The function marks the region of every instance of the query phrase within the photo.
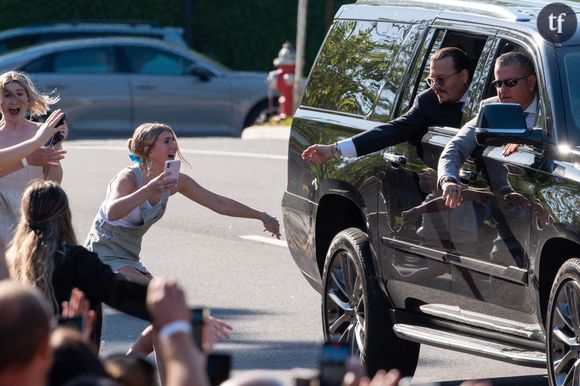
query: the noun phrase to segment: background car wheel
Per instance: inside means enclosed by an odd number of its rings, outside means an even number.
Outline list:
[[[546,353],[547,352],[549,381],[550,385],[578,385],[580,381],[580,259],[574,258],[566,261],[559,270],[554,280],[550,294],[548,306]]]
[[[270,112],[269,105],[267,100],[262,101],[255,105],[245,119],[244,128],[254,125],[266,123],[270,117],[278,113],[278,107],[277,98],[274,98],[273,102],[273,106]]]
[[[381,291],[376,280],[373,267],[368,236],[358,228],[350,228],[341,232],[334,237],[326,257],[323,274],[323,286],[322,312],[324,335],[327,340],[347,342],[351,344],[352,355],[359,354],[368,374],[373,374],[379,369],[397,368],[405,375],[413,375],[417,364],[420,345],[416,343],[402,340],[395,336],[388,313],[387,301]]]

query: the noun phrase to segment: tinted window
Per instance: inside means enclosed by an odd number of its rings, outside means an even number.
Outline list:
[[[91,48],[77,49],[60,52],[53,55],[52,60],[52,71],[58,73],[105,73],[114,71],[114,59],[110,48],[106,47],[93,47]]]
[[[578,130],[580,127],[580,71],[578,70],[580,67],[580,52],[577,51],[578,47],[562,48],[560,51],[564,53],[562,60],[564,67],[562,81],[563,85],[565,106],[570,123],[574,126],[575,130],[571,130],[570,132],[575,138],[579,138]]]
[[[336,21],[333,25],[311,74],[308,86],[303,97],[303,104],[309,106],[359,115],[367,115],[371,110],[384,83],[385,73],[401,48],[400,44],[405,38],[411,29],[411,25],[380,22],[356,21]]]
[[[124,48],[129,65],[132,72],[140,74],[173,75],[180,75],[188,73],[193,63],[192,61],[188,59],[169,52],[160,50],[155,48],[138,46],[128,46]]]
[[[27,73],[35,73],[52,72],[52,59],[53,55],[48,55],[50,56],[45,56],[37,59],[22,67],[22,70]]]
[[[392,113],[395,107],[396,98],[402,86],[405,90],[410,88],[405,84],[405,77],[411,64],[418,44],[424,31],[424,27],[420,26],[414,26],[411,31],[403,41],[399,42],[401,48],[396,58],[390,67],[385,77],[384,86],[380,94],[378,101],[371,117],[374,120],[386,121],[390,119]]]
[[[6,39],[0,42],[0,52],[10,51],[16,49],[33,45],[37,43],[38,35],[32,35],[30,36],[25,36],[17,37]]]

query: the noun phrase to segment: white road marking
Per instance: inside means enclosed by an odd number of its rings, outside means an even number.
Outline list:
[[[220,151],[204,150],[182,149],[181,152],[185,154],[195,154],[200,155],[221,156],[240,157],[249,158],[256,158],[287,161],[287,156],[283,155],[256,153],[238,152]],[[103,145],[99,146],[79,145],[69,143],[65,145],[67,149],[96,150],[104,150],[108,151],[112,150],[117,151],[123,151],[128,152],[127,147],[119,146],[111,146]]]
[[[274,238],[255,235],[243,235],[238,237],[240,237],[240,238],[253,241],[269,244],[286,248],[288,247],[287,242],[284,240],[279,240]]]

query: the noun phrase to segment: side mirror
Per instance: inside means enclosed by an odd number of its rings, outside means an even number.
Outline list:
[[[192,65],[189,71],[190,74],[199,78],[199,80],[204,81],[208,81],[213,75],[207,68],[196,65]]]
[[[512,103],[492,103],[483,105],[478,117],[475,133],[477,143],[483,146],[501,146],[510,143],[532,145],[542,145],[543,135],[542,130],[527,129],[524,114],[520,105]]]

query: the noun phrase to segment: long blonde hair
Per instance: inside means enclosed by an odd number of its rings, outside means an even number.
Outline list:
[[[77,244],[71,220],[71,214],[66,193],[57,183],[50,181],[34,180],[25,191],[21,203],[21,218],[7,253],[7,258],[12,278],[38,288],[50,300],[55,303],[56,309],[60,308],[57,303],[52,284],[52,277],[54,269],[54,255],[61,244]]]
[[[58,102],[60,98],[57,96],[51,96],[42,94],[37,91],[31,79],[25,73],[16,71],[8,71],[0,75],[0,97],[2,97],[6,85],[13,82],[16,82],[24,88],[27,94],[29,101],[29,105],[31,116],[41,116],[47,113],[49,109],[49,106]]]
[[[148,170],[150,167],[150,162],[148,156],[154,144],[159,136],[165,131],[170,132],[177,143],[177,139],[176,135],[172,128],[169,125],[155,122],[156,123],[144,123],[138,126],[135,130],[132,137],[128,141],[127,145],[132,154],[138,157]],[[179,149],[179,145],[177,144],[177,154],[180,159],[189,166],[189,163],[185,159]]]

